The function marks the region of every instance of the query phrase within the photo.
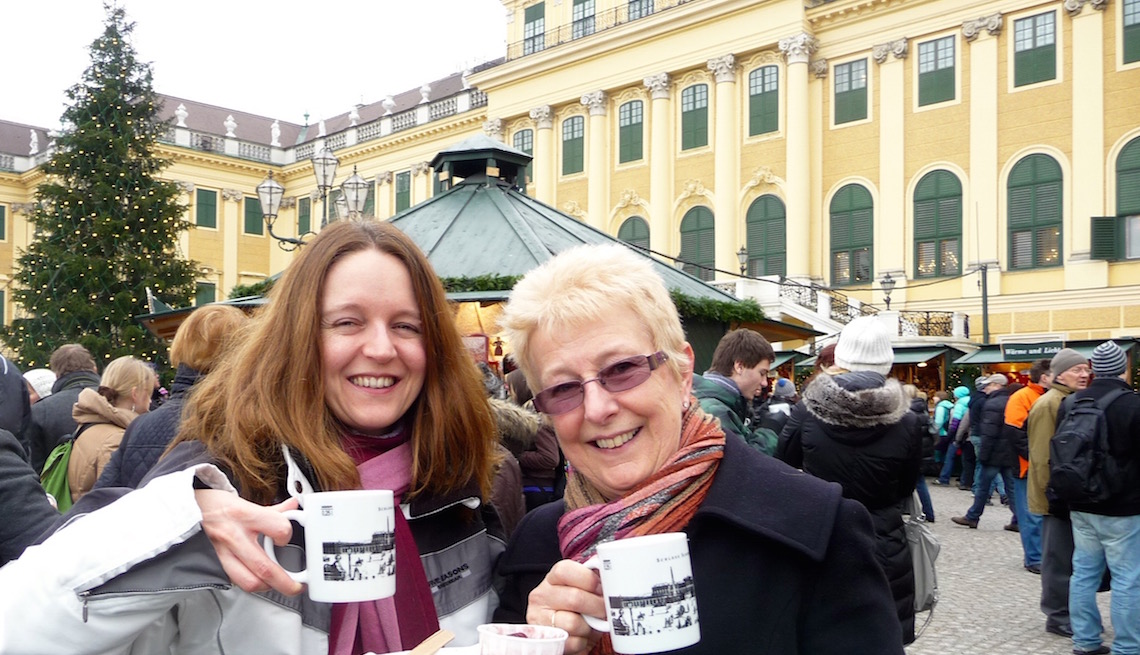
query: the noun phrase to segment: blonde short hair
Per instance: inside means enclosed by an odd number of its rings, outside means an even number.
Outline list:
[[[120,398],[127,396],[136,388],[145,390],[149,396],[156,379],[156,374],[148,364],[131,356],[123,356],[114,360],[106,366],[100,380],[99,392],[113,404]]]
[[[621,244],[576,246],[561,253],[529,272],[517,283],[498,322],[516,355],[516,361],[532,389],[540,388],[535,362],[531,356],[530,341],[536,332],[567,328],[586,328],[591,324],[605,322],[613,312],[625,309],[632,311],[644,327],[654,349],[663,351],[669,358],[666,365],[675,375],[690,371],[693,363],[684,355],[686,339],[677,310],[662,279],[654,270],[650,261]]]

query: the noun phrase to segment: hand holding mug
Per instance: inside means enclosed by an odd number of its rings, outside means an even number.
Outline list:
[[[301,584],[289,577],[284,569],[273,564],[258,543],[259,535],[265,535],[266,539],[284,545],[290,539],[292,528],[282,512],[295,509],[298,505],[294,498],[270,507],[261,506],[243,499],[231,492],[213,489],[200,489],[195,491],[195,498],[201,511],[203,531],[210,540],[227,575],[233,583],[248,592],[264,591],[271,588],[287,595],[298,595],[303,589]]]

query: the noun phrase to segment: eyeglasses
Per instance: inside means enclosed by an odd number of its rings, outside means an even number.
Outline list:
[[[635,356],[620,360],[600,370],[596,377],[581,381],[565,382],[547,388],[536,394],[533,399],[534,406],[541,412],[550,415],[559,415],[570,411],[581,405],[584,399],[585,385],[596,381],[609,392],[619,392],[633,388],[645,382],[654,370],[660,367],[667,359],[667,355],[661,351],[652,354]]]

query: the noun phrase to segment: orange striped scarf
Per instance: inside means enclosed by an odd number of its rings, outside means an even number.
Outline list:
[[[598,544],[625,537],[681,531],[689,522],[707,495],[724,452],[725,437],[716,418],[703,412],[695,398],[690,398],[690,408],[684,413],[679,449],[662,468],[623,497],[608,502],[588,480],[572,471],[568,478],[565,499],[567,511],[559,522],[560,547],[564,557],[582,562],[593,555]],[[614,652],[608,634],[591,651],[592,655],[604,655]]]

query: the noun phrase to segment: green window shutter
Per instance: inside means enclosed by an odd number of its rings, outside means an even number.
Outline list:
[[[871,266],[873,245],[873,203],[869,191],[857,184],[850,184],[839,190],[833,198],[830,206],[832,279],[833,286],[869,281],[872,274]]]
[[[524,35],[523,54],[525,55],[544,50],[545,22],[544,3],[540,2],[524,9]]]
[[[1049,12],[1014,21],[1015,79],[1014,86],[1022,86],[1055,79],[1056,75],[1055,12]]]
[[[6,291],[0,289],[0,324],[7,325],[7,311],[6,302],[7,300]]]
[[[834,117],[835,125],[865,119],[867,115],[867,60],[863,59],[835,66],[835,100]]]
[[[646,221],[640,217],[629,217],[624,221],[619,229],[618,235],[618,239],[625,242],[642,249],[648,250],[650,246],[650,236],[649,227]]]
[[[244,208],[244,233],[254,235],[260,235],[264,234],[264,224],[259,199],[255,197],[245,197],[243,202]]]
[[[564,120],[562,126],[563,147],[562,158],[562,175],[577,174],[584,170],[584,117],[576,116]]]
[[[632,101],[622,105],[619,109],[619,162],[623,163],[643,159],[643,103],[639,101]]]
[[[774,66],[766,66],[749,73],[749,136],[778,131],[778,68]]]
[[[513,144],[515,148],[530,155],[533,155],[534,132],[530,129],[525,129],[515,133],[513,137]],[[526,181],[529,182],[533,180],[533,159],[528,164],[526,168]]]
[[[786,258],[786,212],[784,204],[778,197],[771,195],[763,195],[751,204],[746,215],[746,247],[748,255],[747,268],[748,274],[753,276],[772,275],[784,275]]]
[[[686,213],[681,223],[682,251],[680,258],[689,263],[685,265],[685,271],[705,281],[711,281],[715,276],[715,225],[712,211],[705,207],[694,207]]]
[[[919,44],[919,107],[955,99],[955,37],[949,36],[932,41]]]
[[[212,283],[198,282],[196,285],[195,306],[202,306],[216,301],[216,285]]]
[[[1062,231],[1062,172],[1056,161],[1047,155],[1036,154],[1025,157],[1015,165],[1009,176],[1007,218],[1010,233],[1009,237],[1010,269],[1020,269],[1061,265]]]
[[[362,212],[362,215],[366,217],[375,217],[375,183],[369,180],[369,185],[365,202]]]
[[[706,146],[708,142],[708,87],[704,83],[688,87],[682,91],[682,150]]]
[[[1109,217],[1091,217],[1091,241],[1090,258],[1113,261],[1124,259],[1124,246],[1125,242],[1123,227],[1125,220],[1121,217],[1113,216]]]
[[[302,235],[311,231],[311,210],[312,202],[310,197],[306,196],[297,198],[297,234]]]
[[[915,278],[942,276],[960,273],[960,242],[962,218],[961,200],[962,188],[957,176],[944,169],[925,174],[916,186],[914,197],[914,230],[916,265]]]
[[[196,192],[196,225],[200,227],[217,228],[217,191],[198,189]]]
[[[7,240],[6,207],[0,204],[0,240]]]
[[[1130,141],[1122,150],[1117,160],[1116,169],[1116,192],[1117,196],[1116,211],[1117,215],[1123,216],[1140,214],[1140,136]],[[1140,7],[1136,10],[1140,13]]]
[[[1140,24],[1123,27],[1123,61],[1125,64],[1140,61]]]
[[[411,193],[411,175],[410,171],[398,172],[395,179],[396,195],[396,213],[400,212],[410,207]]]

